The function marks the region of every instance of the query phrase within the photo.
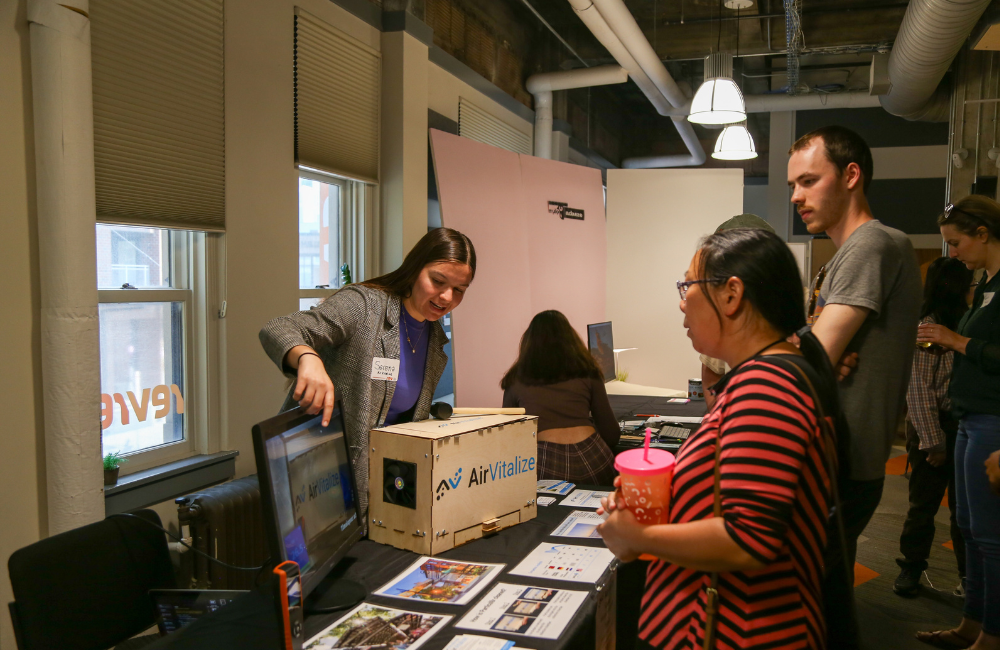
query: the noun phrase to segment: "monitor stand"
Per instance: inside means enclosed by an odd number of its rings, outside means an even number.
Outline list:
[[[321,592],[317,590],[306,599],[303,610],[306,615],[330,613],[348,609],[358,605],[369,595],[363,585],[357,581],[346,579],[341,579],[334,583],[327,589]]]
[[[304,602],[304,611],[306,615],[331,613],[354,607],[362,602],[368,595],[367,589],[359,582],[345,577],[347,570],[354,562],[355,558],[344,558],[334,568],[327,577],[322,580]]]

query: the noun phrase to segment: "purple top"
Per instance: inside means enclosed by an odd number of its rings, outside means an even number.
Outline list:
[[[400,308],[401,316],[399,325],[400,335],[400,363],[399,376],[385,422],[386,425],[397,424],[400,415],[409,411],[415,406],[421,391],[425,370],[431,325],[429,321],[419,322],[410,315],[402,304]]]

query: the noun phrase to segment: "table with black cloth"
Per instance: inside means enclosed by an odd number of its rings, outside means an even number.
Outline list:
[[[545,650],[594,648],[596,641],[596,618],[598,597],[606,594],[605,589],[614,588],[617,608],[612,617],[616,625],[617,648],[633,648],[638,617],[638,604],[645,576],[645,562],[620,565],[615,560],[597,584],[578,584],[573,582],[508,575],[509,571],[542,542],[603,547],[603,540],[550,536],[552,532],[574,508],[557,505],[565,497],[556,497],[557,503],[539,508],[537,518],[503,530],[494,536],[474,541],[438,555],[442,558],[462,561],[506,564],[503,572],[478,594],[471,604],[460,606],[368,595],[366,602],[422,613],[452,615],[453,619],[422,646],[428,650],[439,650],[458,634],[478,634],[515,640],[518,647]],[[499,582],[587,592],[590,594],[558,640],[455,628],[455,624]],[[258,589],[236,600],[231,604],[152,644],[147,648],[198,649],[238,648],[248,650],[277,648],[278,626],[270,589]],[[365,539],[357,543],[317,590],[336,589],[337,580],[346,579],[362,583],[369,595],[407,569],[419,555]],[[347,609],[336,613],[306,616],[304,639],[310,639],[351,610]],[[605,488],[583,486],[584,489],[611,489]]]
[[[702,400],[692,400],[687,403],[669,403],[672,398],[658,396],[618,395],[612,394],[608,396],[615,418],[619,420],[630,418],[638,414],[683,417],[703,417],[706,413],[706,402]]]

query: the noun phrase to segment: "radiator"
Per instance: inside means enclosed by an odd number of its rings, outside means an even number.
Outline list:
[[[245,567],[261,566],[267,559],[267,545],[264,537],[259,487],[256,474],[228,482],[176,499],[181,536],[195,548],[231,565]],[[182,553],[178,584],[183,588],[210,589],[252,589],[257,572],[228,569],[210,561],[202,555],[188,551]]]

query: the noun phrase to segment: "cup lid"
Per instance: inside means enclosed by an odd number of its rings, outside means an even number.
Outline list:
[[[636,449],[628,450],[617,455],[615,461],[615,467],[619,472],[642,476],[656,475],[673,471],[675,463],[675,458],[673,454],[665,450],[652,448],[648,450],[648,460],[644,459],[645,450],[641,447]]]

